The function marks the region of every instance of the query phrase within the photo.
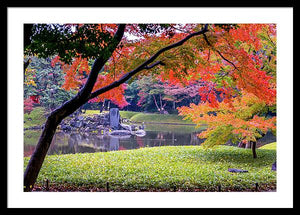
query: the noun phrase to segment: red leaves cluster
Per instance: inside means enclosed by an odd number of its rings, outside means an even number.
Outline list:
[[[34,102],[30,97],[24,100],[24,113],[29,113],[33,110],[33,106]]]
[[[62,87],[67,90],[79,90],[85,83],[90,72],[90,67],[87,58],[82,58],[79,54],[78,57],[74,59],[71,65],[66,64],[60,61],[59,57],[55,57],[50,64],[54,67],[56,63],[60,63],[63,70],[65,74],[65,81]],[[113,89],[90,100],[89,102],[102,102],[105,98],[110,100],[121,108],[122,108],[128,104],[124,96],[124,92],[126,88],[125,83],[119,87]],[[102,87],[106,86],[116,80],[117,77],[115,77],[110,73],[104,75],[98,75],[98,79],[94,86],[94,90],[99,89]]]
[[[34,102],[33,103],[39,104],[40,103],[39,99],[39,95],[33,95],[31,97],[30,95],[30,99]]]

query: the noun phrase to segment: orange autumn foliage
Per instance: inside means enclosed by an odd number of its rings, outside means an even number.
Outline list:
[[[241,91],[253,94],[267,105],[271,105],[276,103],[276,84],[273,77],[263,68],[266,59],[272,55],[272,63],[277,56],[268,53],[268,56],[260,50],[266,51],[269,41],[265,38],[276,41],[276,25],[272,24],[239,24],[235,27],[223,27],[219,25],[209,25],[209,30],[204,36],[195,37],[187,41],[181,46],[170,50],[160,55],[156,61],[162,61],[166,65],[154,67],[151,72],[158,79],[171,85],[180,85],[185,86],[201,80],[203,84],[199,91],[202,101],[212,108],[218,108],[220,104],[218,100],[218,93],[224,103],[233,108],[233,98],[240,96]],[[127,24],[126,33],[140,37],[132,42],[125,35],[120,45],[114,52],[109,62],[105,65],[104,72],[100,73],[97,81],[94,87],[95,90],[108,85],[141,64],[158,50],[166,46],[182,39],[190,33],[201,29],[205,25],[197,24],[181,24],[183,25],[170,24],[171,30],[163,31],[159,34],[148,34],[140,32],[136,24]],[[90,66],[88,66],[88,59],[83,58],[79,55],[73,61],[72,65],[62,65],[63,69],[66,74],[64,88],[79,90],[86,80],[83,71],[87,76],[89,74]],[[112,100],[122,107],[128,104],[124,97],[125,84],[99,96],[91,101],[103,101],[104,98]],[[99,24],[96,30],[100,32],[103,31],[114,33],[116,29],[116,25],[112,24]],[[145,69],[138,74],[141,75],[149,75],[149,70]],[[98,44],[104,46],[106,44]]]
[[[207,145],[216,145],[223,144],[229,140],[235,139],[244,143],[251,141],[256,142],[257,138],[261,137],[261,134],[265,134],[268,130],[275,131],[276,129],[276,117],[268,118],[258,115],[265,111],[266,103],[251,93],[243,92],[241,98],[239,97],[234,98],[231,104],[223,102],[219,103],[218,107],[213,107],[207,102],[196,105],[191,103],[190,107],[183,107],[179,108],[179,114],[199,125],[205,124],[209,127],[207,130],[200,133],[199,138],[208,138]],[[222,128],[223,136],[219,143],[218,138],[215,132],[219,129],[217,128]],[[214,142],[210,141],[209,138],[213,138]]]
[[[59,62],[59,57],[55,57],[52,61],[52,65],[53,67],[56,63],[60,63],[64,73],[65,73],[65,81],[62,87],[67,90],[79,90],[85,83],[90,72],[91,66],[89,66],[87,58],[82,58],[79,54],[73,61],[71,65],[66,64],[60,61]],[[121,108],[125,107],[128,104],[124,96],[124,92],[126,88],[126,84],[124,84],[107,92],[98,96],[88,101],[91,102],[103,102],[104,99],[108,99],[110,100]],[[94,89],[99,89],[102,87],[106,86],[116,80],[117,77],[113,77],[111,74],[102,75],[100,74],[97,79],[97,81],[94,86]]]

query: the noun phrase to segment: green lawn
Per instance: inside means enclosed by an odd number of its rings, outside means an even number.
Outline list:
[[[141,112],[127,111],[120,111],[120,116],[123,118],[130,119],[135,115],[139,114]]]
[[[37,180],[37,184],[42,184],[45,179],[49,179],[50,183],[61,186],[80,187],[92,187],[105,188],[108,181],[111,190],[119,191],[152,190],[172,190],[174,186],[183,191],[193,191],[199,189],[202,191],[215,191],[220,184],[223,191],[245,191],[254,190],[255,183],[259,183],[259,187],[264,190],[269,189],[274,189],[276,186],[276,172],[271,170],[271,166],[276,158],[276,150],[264,149],[257,149],[258,158],[253,160],[251,150],[228,146],[220,146],[214,149],[205,150],[202,146],[165,146],[163,147],[144,148],[133,150],[78,154],[58,155],[47,156],[44,163]],[[248,170],[248,173],[232,173],[228,172],[228,168],[234,168]],[[24,160],[24,170],[29,159],[27,156]]]
[[[144,122],[163,123],[168,123],[189,124],[193,124],[193,122],[185,120],[183,120],[183,117],[175,114],[164,114],[146,113],[140,113],[133,115],[130,119],[131,121],[136,122]]]

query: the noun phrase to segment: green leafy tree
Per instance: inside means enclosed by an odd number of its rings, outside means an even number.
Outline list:
[[[64,83],[64,75],[62,69],[57,65],[52,67],[51,63],[52,58],[38,58],[32,55],[30,65],[26,69],[25,78],[28,80],[24,82],[24,97],[27,98],[30,96],[39,96],[39,101],[40,105],[48,109],[49,110],[53,110],[58,107],[62,105],[62,104],[70,99],[75,95],[75,91],[68,91],[62,88],[62,86]]]

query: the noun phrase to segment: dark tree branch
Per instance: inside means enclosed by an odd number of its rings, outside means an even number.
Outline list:
[[[142,70],[152,68],[160,64],[160,66],[162,62],[159,61],[149,66],[148,65],[152,63],[158,56],[167,51],[176,47],[183,45],[186,41],[195,36],[202,35],[206,35],[205,34],[208,30],[208,24],[206,24],[204,28],[200,31],[190,34],[181,40],[177,42],[163,48],[158,51],[147,60],[139,66],[133,70],[124,75],[118,80],[104,87],[97,90],[92,93],[91,94],[89,98],[90,99],[97,97],[99,95],[112,89],[119,86],[124,83],[136,74]]]
[[[165,63],[161,61],[158,61],[148,66],[145,66],[145,69],[150,69],[158,65],[163,65],[161,66],[167,65]]]
[[[24,75],[25,73],[25,72],[31,61],[30,57],[26,62],[23,63]]]
[[[213,50],[217,52],[221,58],[230,64],[237,70],[239,71],[239,70],[234,63],[229,60],[223,56],[223,55],[219,50],[215,49],[209,41],[206,35],[204,33],[204,38],[208,45],[213,48]]]

